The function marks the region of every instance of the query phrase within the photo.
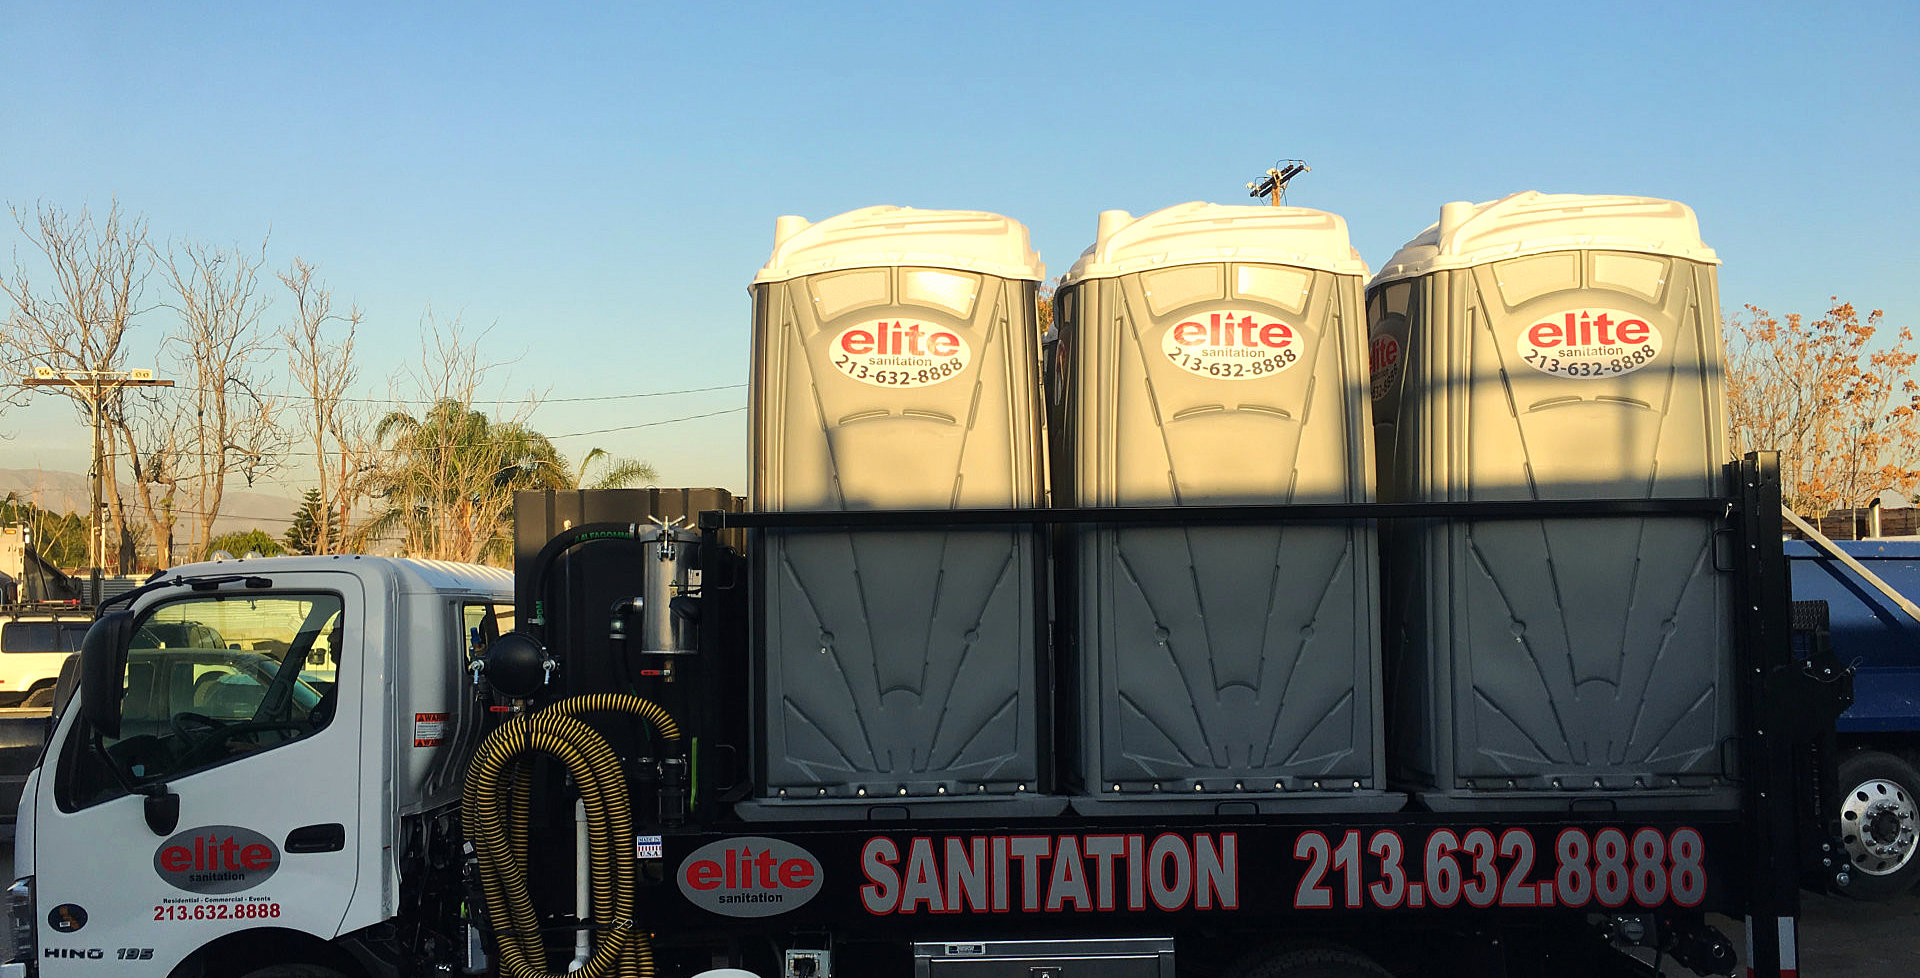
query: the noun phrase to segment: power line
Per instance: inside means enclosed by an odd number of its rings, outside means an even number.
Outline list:
[[[471,405],[516,405],[530,403],[537,405],[615,401],[742,389],[747,384],[731,384],[696,388],[608,395],[550,398],[527,397],[512,399],[448,398],[433,399],[341,397],[336,400],[347,403],[429,405],[437,404],[444,400],[454,400]],[[305,392],[268,391],[266,396],[294,399],[308,399],[312,396]],[[170,388],[177,392],[212,392],[213,389],[177,385]]]
[[[748,409],[744,406],[724,410],[588,431],[541,435],[550,441],[559,439],[633,430],[722,416],[743,412]],[[315,458],[317,453],[311,451],[289,449],[271,454],[276,458]],[[124,450],[102,452],[104,457],[119,459],[130,459],[134,454]],[[338,457],[337,451],[329,451],[319,455],[330,460]],[[464,443],[458,446],[448,446],[449,450],[453,448],[478,447],[480,443]],[[505,439],[484,444],[495,445],[508,444]],[[395,449],[382,449],[383,453]]]
[[[668,424],[714,417],[743,412],[748,409],[744,406],[714,412],[624,426],[546,436],[551,440],[561,438],[576,437],[632,430]]]

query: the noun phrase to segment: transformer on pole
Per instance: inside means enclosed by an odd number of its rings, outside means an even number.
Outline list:
[[[1286,189],[1289,182],[1297,176],[1310,171],[1310,167],[1302,160],[1292,159],[1279,161],[1274,166],[1268,169],[1261,180],[1247,183],[1250,197],[1269,197],[1273,206],[1283,206]]]

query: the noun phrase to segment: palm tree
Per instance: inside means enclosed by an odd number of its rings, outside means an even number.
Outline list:
[[[516,491],[617,488],[654,480],[655,468],[642,461],[616,458],[600,448],[590,449],[576,469],[545,436],[520,422],[496,422],[458,399],[442,399],[417,418],[401,409],[388,413],[374,429],[384,460],[374,475],[375,496],[386,500],[386,509],[362,528],[363,540],[399,538],[403,554],[441,559],[504,564],[512,558],[512,496]],[[589,484],[590,468],[603,459],[608,464]]]
[[[522,489],[565,488],[563,457],[545,436],[518,422],[492,422],[484,413],[457,399],[442,399],[417,416],[395,409],[380,420],[374,432],[384,458],[374,475],[375,495],[386,500],[386,508],[363,529],[369,539],[398,537],[405,554],[449,560],[505,562],[511,555],[512,493]]]
[[[650,464],[639,460],[617,458],[603,449],[597,447],[589,450],[574,473],[571,488],[586,489],[608,489],[625,488],[655,481],[658,477],[657,471]],[[609,465],[590,484],[587,480],[587,472],[594,462],[604,458]]]

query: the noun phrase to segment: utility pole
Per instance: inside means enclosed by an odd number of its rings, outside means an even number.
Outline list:
[[[1287,186],[1290,181],[1303,173],[1310,172],[1310,167],[1301,160],[1283,160],[1267,170],[1263,180],[1248,183],[1249,197],[1269,197],[1273,207],[1283,206]]]
[[[36,366],[33,377],[20,379],[20,384],[25,387],[62,386],[71,388],[90,406],[92,425],[92,465],[90,484],[89,548],[90,570],[89,596],[91,605],[97,609],[102,599],[102,567],[105,544],[101,515],[104,456],[102,407],[105,400],[125,387],[172,387],[173,381],[155,379],[151,369],[113,370],[56,369]]]

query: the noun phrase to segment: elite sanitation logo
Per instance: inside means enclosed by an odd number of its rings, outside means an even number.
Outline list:
[[[1516,342],[1516,354],[1533,369],[1551,376],[1579,379],[1602,379],[1622,376],[1645,367],[1659,356],[1664,342],[1659,330],[1642,317],[1617,309],[1581,307],[1545,316],[1519,333]]]
[[[761,837],[740,837],[713,842],[693,852],[682,862],[676,875],[679,888],[688,901],[711,912],[734,917],[764,917],[784,913],[805,904],[821,891],[822,866],[807,850],[786,841]]]
[[[1295,365],[1302,355],[1295,329],[1264,314],[1238,309],[1202,311],[1168,328],[1161,338],[1162,353],[1180,369],[1199,376],[1220,379],[1255,379],[1272,376]]]
[[[280,852],[271,840],[257,832],[238,826],[216,825],[186,830],[166,840],[155,852],[153,863],[156,873],[166,882],[179,889],[205,894],[220,894],[241,892],[258,886],[274,874],[280,863]]]
[[[844,329],[832,340],[828,352],[836,370],[848,377],[870,385],[892,388],[918,388],[936,385],[963,373],[971,362],[973,352],[965,337],[955,330],[909,319],[888,319],[863,322]]]

